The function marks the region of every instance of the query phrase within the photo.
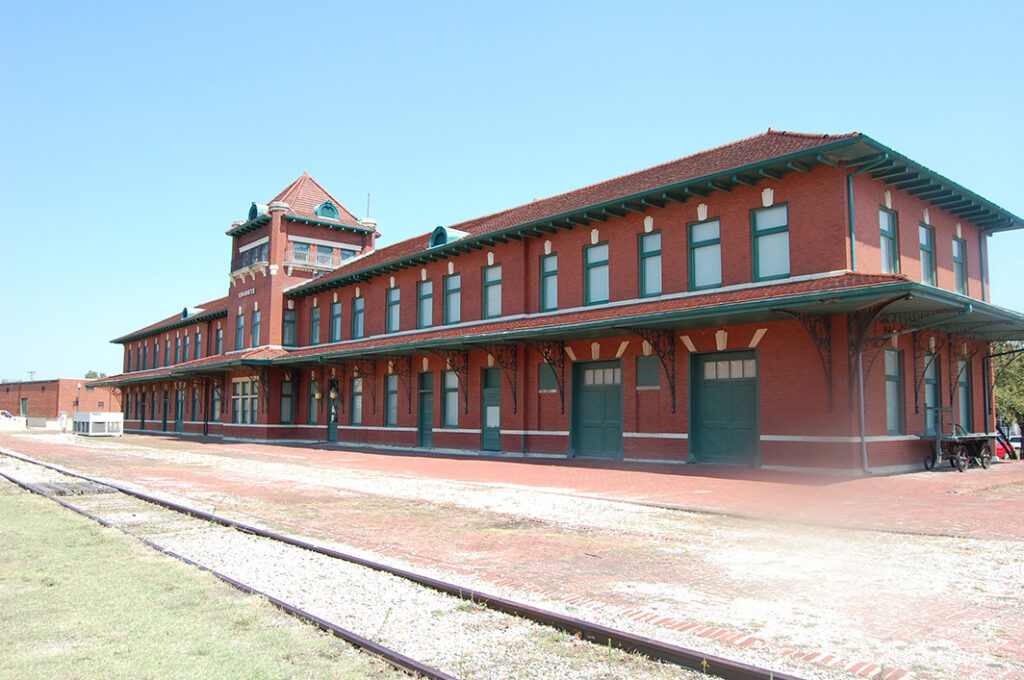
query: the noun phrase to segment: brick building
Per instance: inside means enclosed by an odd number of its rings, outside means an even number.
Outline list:
[[[921,436],[958,424],[975,433],[993,429],[988,356],[992,340],[1024,338],[1024,316],[987,303],[986,235],[1023,226],[1020,218],[863,134],[813,135],[771,131],[629,175],[447,227],[376,250],[376,224],[358,220],[306,174],[231,228],[231,283],[227,295],[113,340],[124,345],[124,374],[103,381],[122,390],[127,428],[257,439],[282,439],[445,450],[879,472],[917,466],[929,444]]]
[[[69,417],[75,412],[116,412],[122,409],[119,391],[106,386],[96,385],[96,380],[84,379],[63,378],[59,379],[0,383],[0,410],[5,410],[16,416],[26,417],[32,422],[58,419],[62,412]]]

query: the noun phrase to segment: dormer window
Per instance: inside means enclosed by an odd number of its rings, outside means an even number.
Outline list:
[[[329,219],[339,219],[339,212],[337,207],[329,200],[321,204],[315,209],[315,213],[317,216]]]
[[[248,215],[248,220],[250,221],[254,220],[267,212],[268,206],[261,204],[254,203],[251,204]]]
[[[458,230],[447,228],[439,225],[432,233],[429,242],[429,247],[432,248],[444,245],[450,242],[458,240],[468,235],[467,232],[463,232]]]

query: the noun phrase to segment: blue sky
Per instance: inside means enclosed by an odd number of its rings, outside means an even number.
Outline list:
[[[807,132],[862,132],[1024,217],[1020,162],[1024,154],[1024,66],[1018,44],[1024,13],[1021,3],[866,2],[852,3],[517,2],[411,3],[62,3],[7,3],[0,29],[0,321],[0,378],[79,376],[89,369],[118,373],[123,355],[110,339],[228,291],[229,225],[307,171],[360,218],[366,214],[367,193],[385,245],[415,234],[610,178],[764,131],[769,127]],[[1024,310],[1020,269],[1024,234],[1013,231],[990,240],[993,302]]]

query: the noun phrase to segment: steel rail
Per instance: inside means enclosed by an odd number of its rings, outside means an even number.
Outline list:
[[[554,627],[603,646],[610,646],[632,653],[640,653],[654,660],[667,662],[687,668],[718,676],[726,680],[804,680],[797,676],[752,665],[639,635],[569,616],[410,571],[341,552],[312,543],[202,511],[125,487],[113,482],[101,480],[2,450],[4,455],[74,477],[109,487],[131,496],[175,511],[251,534],[280,542],[402,578],[419,585],[547,626]]]
[[[166,548],[73,505],[32,485],[0,472],[0,476],[23,489],[51,500],[68,509],[92,520],[107,528],[114,529],[139,541],[150,548],[210,574],[242,592],[264,598],[271,604],[297,619],[305,621],[381,659],[393,667],[407,673],[437,680],[460,680],[453,676],[413,659],[304,610]]]

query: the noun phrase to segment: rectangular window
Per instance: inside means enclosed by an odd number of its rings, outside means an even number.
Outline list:
[[[222,404],[221,406],[221,387],[214,387],[213,389],[210,419],[213,422],[220,422]]]
[[[501,316],[502,308],[502,272],[501,265],[494,265],[483,268],[483,303],[482,318],[493,318]]]
[[[293,242],[292,249],[292,260],[301,263],[308,263],[310,260],[310,248],[309,243]]]
[[[258,347],[260,343],[261,312],[257,310],[253,312],[252,321],[252,328],[251,347]]]
[[[451,370],[444,371],[443,380],[442,421],[442,427],[449,428],[458,428],[458,378],[456,372]]]
[[[921,224],[919,228],[920,258],[922,282],[933,286],[937,285],[936,264],[934,246],[934,228]]]
[[[142,352],[141,365],[138,367],[142,370],[146,370],[148,362],[148,346],[142,346]]]
[[[195,334],[194,349],[194,359],[200,359],[202,355],[201,352],[202,340],[202,336],[201,331],[197,330]]]
[[[280,424],[292,424],[294,420],[293,391],[294,387],[292,380],[283,380],[281,384],[281,397],[280,420]]]
[[[341,302],[332,302],[330,309],[330,325],[329,342],[337,342],[341,340],[342,312],[342,307]]]
[[[585,247],[584,253],[584,304],[589,305],[609,302],[609,252],[607,243]]]
[[[190,336],[186,334],[183,337],[183,361],[189,361],[190,341]]]
[[[432,326],[432,280],[418,282],[417,287],[417,328],[427,328]]]
[[[310,316],[309,339],[309,345],[316,345],[320,343],[320,306],[311,307]]]
[[[174,363],[175,364],[181,363],[181,352],[182,348],[180,335],[175,340]]]
[[[660,362],[657,356],[637,356],[637,387],[660,387]]]
[[[689,225],[689,286],[691,290],[718,287],[722,285],[722,267],[720,229],[720,223],[719,219],[714,219]]]
[[[333,248],[329,246],[317,245],[317,249],[316,253],[317,259],[316,263],[318,266],[329,267],[333,266]]]
[[[400,328],[400,287],[396,287],[387,289],[386,294],[386,327],[385,332],[390,333],[397,332]]]
[[[357,339],[362,338],[364,334],[364,297],[354,297],[352,305],[352,338]]]
[[[218,328],[216,332],[215,345],[215,354],[219,355],[223,353],[223,328]]]
[[[899,256],[897,232],[897,218],[896,213],[884,208],[879,208],[879,217],[882,273],[899,274]]]
[[[925,354],[924,393],[925,435],[934,435],[938,432],[941,414],[938,409],[940,400],[938,369],[938,356],[934,354]]]
[[[556,375],[551,365],[546,362],[542,362],[538,364],[538,392],[556,392],[558,388],[557,383]]]
[[[753,234],[754,281],[789,277],[790,272],[790,262],[788,220],[788,206],[784,204],[752,211]]]
[[[557,265],[557,254],[552,254],[541,257],[541,261],[540,274],[541,278],[540,305],[541,311],[551,311],[556,310],[558,306]]]
[[[319,400],[317,396],[319,392],[319,387],[315,379],[311,379],[308,386],[307,422],[310,425],[316,425],[318,421]]]
[[[459,323],[461,320],[461,274],[454,274],[444,278],[444,321],[445,325]]]
[[[152,392],[151,413],[150,419],[155,421],[157,416],[157,393],[155,390]]]
[[[362,424],[363,390],[363,378],[354,376],[351,380],[351,390],[350,425],[358,426]]]
[[[258,383],[244,378],[234,380],[232,386],[232,422],[238,424],[256,424],[257,420],[258,394]]]
[[[958,413],[957,424],[961,426],[966,432],[972,432],[973,428],[971,386],[971,379],[970,360],[963,358],[957,360],[958,373],[957,386]]]
[[[236,319],[236,327],[235,350],[240,350],[244,348],[244,338],[245,316],[244,314],[239,314]]]
[[[198,388],[193,388],[192,393],[192,397],[191,418],[193,422],[198,421],[199,405],[199,392]]]
[[[132,372],[132,350],[129,348],[127,348],[126,353],[126,372]]]
[[[397,426],[398,401],[398,376],[394,374],[385,376],[385,426]]]
[[[640,297],[656,296],[662,294],[662,269],[661,246],[661,232],[654,232],[639,235],[639,255]]]
[[[297,311],[294,309],[283,309],[282,328],[282,344],[286,347],[292,347],[296,346],[297,341],[296,337],[297,333]]]
[[[165,338],[164,353],[164,365],[165,367],[170,365],[170,356],[171,358],[170,349],[170,340]]]
[[[954,237],[952,242],[953,262],[955,284],[957,293],[967,296],[968,292],[967,276],[966,257],[966,245],[964,240],[959,238]]]
[[[887,434],[894,435],[904,433],[904,393],[902,363],[902,351],[897,349],[885,349],[886,408]]]

